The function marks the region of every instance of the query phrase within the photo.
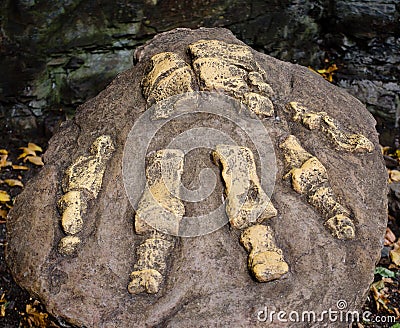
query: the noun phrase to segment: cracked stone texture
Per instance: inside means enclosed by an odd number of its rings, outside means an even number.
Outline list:
[[[52,139],[44,158],[46,165],[18,197],[7,223],[8,236],[7,261],[16,281],[43,302],[52,314],[80,327],[249,327],[266,326],[266,322],[257,322],[257,312],[264,309],[291,311],[312,310],[318,312],[336,308],[337,300],[346,300],[349,310],[360,310],[373,277],[374,266],[379,257],[386,224],[386,173],[380,153],[374,119],[360,102],[304,67],[283,62],[254,51],[254,55],[276,95],[274,101],[275,113],[281,119],[266,118],[262,121],[269,132],[275,146],[278,169],[275,188],[271,199],[279,215],[268,222],[275,233],[276,243],[282,250],[290,269],[286,279],[263,284],[253,281],[247,269],[247,253],[239,242],[239,232],[226,226],[210,234],[199,237],[180,239],[168,264],[166,281],[157,295],[130,295],[126,288],[134,263],[135,249],[144,239],[133,232],[134,211],[124,191],[121,168],[124,143],[136,119],[144,112],[146,105],[140,85],[148,61],[155,53],[172,50],[187,61],[187,46],[200,39],[215,39],[242,45],[227,29],[180,29],[159,35],[135,53],[138,61],[135,67],[121,74],[100,94],[80,107],[75,118],[66,122]],[[56,201],[62,196],[61,182],[64,171],[77,156],[85,155],[94,139],[100,135],[111,135],[116,149],[105,171],[102,187],[97,199],[88,203],[81,245],[76,256],[64,257],[57,253],[56,246],[62,235]],[[290,134],[296,135],[306,150],[317,157],[327,169],[332,187],[336,194],[355,215],[356,236],[353,241],[336,240],[323,225],[321,215],[282,178],[285,173],[283,155],[277,146]],[[335,150],[332,144],[316,131],[311,131],[287,117],[283,106],[290,101],[297,101],[312,109],[324,111],[347,127],[356,129],[374,142],[375,148],[372,153],[356,154]],[[192,172],[196,172],[196,159],[187,162],[182,179],[184,183],[193,180]],[[210,195],[208,206],[219,206],[221,194]],[[274,322],[270,327],[295,326],[304,327],[304,323],[295,324]],[[211,119],[208,123],[218,129],[230,126]],[[165,140],[169,140],[176,130],[164,128]],[[335,327],[347,327],[346,323],[335,323]],[[222,190],[222,181],[218,181],[216,189]],[[321,322],[309,326],[324,327]]]

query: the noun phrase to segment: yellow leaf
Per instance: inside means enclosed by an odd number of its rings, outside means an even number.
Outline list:
[[[28,148],[33,151],[36,152],[36,151],[43,152],[42,148],[39,146],[33,143],[28,143]]]
[[[308,69],[317,74],[319,73],[312,68],[313,67],[308,66]]]
[[[15,179],[5,179],[4,182],[5,183],[9,185],[11,187],[17,186],[22,187],[23,187],[23,183],[19,180]]]
[[[6,304],[1,304],[0,307],[0,317],[5,317],[6,313]]]
[[[398,266],[400,266],[400,249],[398,248],[399,249],[391,250],[390,253],[390,257],[392,262]]]
[[[1,209],[0,210],[0,218],[4,219],[4,221],[7,217],[7,212],[8,214],[7,210]]]
[[[18,148],[23,150],[23,154],[20,155],[21,158],[21,156],[24,157],[28,155],[36,156],[35,150],[34,152],[32,149],[31,149],[27,147],[22,147]]]
[[[17,165],[12,165],[12,168],[15,170],[28,170],[29,168],[27,166]]]
[[[30,304],[26,304],[26,310],[25,308],[26,314],[26,320],[27,320],[30,327],[37,327],[44,328],[49,327],[48,316],[48,315],[49,314],[40,312],[36,307],[38,305],[35,301],[32,305]]]
[[[19,155],[17,159],[20,159],[26,157],[28,154],[24,152],[23,153]]]
[[[9,161],[7,161],[7,159],[8,155],[0,155],[0,168],[3,167],[10,166],[13,164]]]
[[[0,155],[8,155],[8,151],[4,149],[0,149]]]
[[[328,74],[329,73],[330,74],[339,69],[338,68],[336,65],[337,64],[334,64],[331,66],[326,70]]]
[[[27,156],[24,160],[25,163],[26,161],[27,160],[33,164],[39,166],[43,166],[44,164],[41,158],[42,157],[36,156]]]
[[[3,203],[10,201],[11,199],[9,194],[5,191],[0,190],[0,202],[5,202]]]
[[[396,170],[391,170],[390,173],[390,178],[391,180],[396,182],[400,181],[400,171]]]
[[[381,151],[382,155],[388,155],[391,148],[392,147],[387,146],[383,147],[381,145]]]

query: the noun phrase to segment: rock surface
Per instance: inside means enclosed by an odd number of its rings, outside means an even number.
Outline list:
[[[275,94],[271,96],[274,112],[273,117],[258,115],[269,136],[276,154],[276,175],[271,200],[278,214],[266,221],[274,235],[274,241],[282,252],[290,270],[283,278],[267,283],[257,282],[249,273],[247,266],[247,252],[239,243],[240,231],[226,225],[211,233],[195,237],[177,238],[176,244],[166,263],[165,276],[158,293],[128,293],[129,275],[135,267],[137,247],[146,240],[133,232],[135,212],[129,201],[124,187],[122,167],[125,143],[132,128],[149,105],[143,95],[142,82],[149,70],[150,57],[163,52],[172,52],[189,64],[188,47],[200,40],[219,40],[228,44],[245,45],[225,29],[178,29],[159,35],[136,52],[136,66],[120,75],[100,94],[80,107],[75,118],[64,123],[59,131],[51,140],[44,158],[45,166],[18,197],[7,221],[8,238],[7,261],[16,281],[43,302],[49,312],[75,325],[83,327],[247,327],[264,326],[265,309],[272,311],[314,311],[318,314],[330,310],[360,310],[373,278],[374,265],[379,258],[383,235],[386,227],[386,173],[381,156],[374,120],[359,101],[304,67],[283,62],[249,49],[260,72]],[[88,198],[84,215],[84,228],[78,233],[81,242],[73,255],[61,255],[58,251],[58,243],[65,236],[56,204],[63,194],[62,183],[64,173],[81,156],[88,156],[93,142],[100,136],[111,136],[115,150],[106,166],[97,198]],[[354,240],[338,240],[324,226],[326,218],[316,207],[310,206],[305,195],[297,193],[285,177],[288,171],[280,145],[290,135],[295,135],[303,147],[322,164],[329,178],[329,187],[339,202],[348,209],[355,228]],[[354,152],[337,147],[322,131],[294,121],[287,108],[289,102],[297,102],[321,116],[323,112],[348,132],[361,134],[373,144],[371,151]],[[198,167],[202,165],[218,172],[210,157],[210,150],[203,153],[201,149],[185,159],[182,181],[185,186],[195,183]],[[174,122],[164,127],[161,136],[155,136],[152,149],[162,149],[179,133],[192,127],[190,114],[184,126]],[[236,140],[242,140],[242,146],[254,148],[250,141],[236,136],[240,133],[235,125],[203,115],[201,120],[195,115],[197,123],[207,122],[207,127],[222,130]],[[220,177],[207,204],[202,207],[219,206],[224,185]],[[196,213],[196,205],[185,202],[186,215]],[[309,323],[312,327],[332,326],[332,322]],[[270,326],[291,326],[297,324],[279,322],[275,320]],[[246,68],[235,68],[234,73],[247,74]],[[334,322],[335,327],[348,327],[346,323]],[[256,165],[263,165],[256,156]],[[161,78],[169,78],[166,71]],[[140,150],[132,148],[130,152],[134,153]],[[195,82],[193,89],[201,87]],[[304,328],[304,322],[296,325]]]

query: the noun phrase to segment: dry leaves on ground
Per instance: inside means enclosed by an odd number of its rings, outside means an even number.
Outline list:
[[[6,309],[8,305],[8,302],[5,297],[5,293],[3,293],[0,299],[0,317],[5,317],[6,313]]]
[[[311,68],[310,66],[309,69],[320,75],[326,80],[332,83],[333,81],[333,77],[338,68],[336,64],[332,63],[327,59],[325,59],[325,66],[327,68],[313,70],[315,69]]]
[[[43,166],[44,164],[41,157],[37,154],[43,152],[41,147],[33,143],[28,143],[28,146],[19,148],[23,152],[16,158],[17,164],[10,160],[10,152],[5,149],[0,149],[0,223],[4,223],[7,217],[8,211],[12,206],[13,197],[21,191],[12,191],[15,187],[24,188],[22,172],[29,170],[29,166],[21,164],[28,162],[36,166]],[[13,155],[12,158],[16,159]]]
[[[60,327],[50,320],[50,319],[48,314],[40,310],[40,305],[39,301],[35,300],[32,304],[26,304],[25,313],[21,313],[22,319],[21,323],[23,327],[48,328],[56,328]]]
[[[19,149],[23,150],[22,154],[19,155],[18,159],[24,158],[24,162],[28,161],[33,164],[39,166],[43,166],[44,164],[41,157],[37,155],[37,152],[41,152],[43,151],[41,147],[33,143],[28,143],[28,147],[20,147]]]

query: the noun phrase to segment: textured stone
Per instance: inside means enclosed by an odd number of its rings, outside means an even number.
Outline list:
[[[225,29],[179,29],[158,36],[136,51],[136,66],[120,75],[95,98],[81,106],[75,118],[65,123],[51,140],[44,157],[45,165],[19,196],[7,220],[7,261],[16,281],[43,302],[50,313],[80,327],[208,327],[212,326],[265,327],[267,323],[257,320],[257,314],[267,306],[269,310],[322,312],[334,308],[339,300],[346,300],[348,311],[359,310],[364,302],[373,278],[374,266],[379,257],[386,225],[386,172],[379,149],[375,121],[358,100],[324,80],[307,68],[282,62],[246,48],[264,74],[263,79],[273,90],[274,117],[253,114],[268,132],[275,149],[277,171],[273,191],[270,199],[278,214],[256,228],[260,230],[265,242],[251,243],[242,235],[243,248],[239,243],[241,231],[225,226],[211,233],[193,238],[163,237],[150,233],[138,236],[133,229],[135,211],[125,193],[122,168],[124,152],[136,153],[135,145],[125,150],[125,142],[131,129],[148,107],[141,83],[146,76],[152,57],[163,52],[172,52],[189,64],[188,47],[201,40],[219,40],[228,45],[244,45]],[[352,213],[356,233],[353,240],[338,240],[323,226],[326,219],[322,210],[311,205],[306,196],[293,190],[290,181],[282,179],[287,172],[285,154],[279,146],[290,135],[296,136],[303,150],[296,146],[290,153],[297,154],[296,166],[314,156],[325,168],[335,199]],[[81,156],[90,156],[89,150],[98,136],[109,135],[116,148],[104,168],[103,179],[96,198],[88,201],[84,217],[84,226],[77,236],[66,236],[60,225],[61,216],[57,209],[57,203],[64,193],[61,181],[65,171]],[[351,152],[335,147],[331,140],[319,130],[310,130],[302,124],[293,120],[285,108],[289,102],[298,102],[315,113],[321,109],[347,129],[353,127],[375,145],[371,152]],[[196,124],[225,132],[240,145],[253,151],[256,170],[262,166],[254,145],[235,124],[209,114],[201,115],[194,113],[179,120],[154,119],[163,123],[159,135],[155,136],[146,153],[165,149],[177,135]],[[182,182],[192,181],[199,164],[219,172],[210,159],[212,150],[185,153]],[[184,203],[186,215],[190,216],[200,209],[214,209],[222,204],[223,181],[217,174],[215,192],[209,196],[205,204]],[[262,283],[256,280],[268,280],[268,269],[275,266],[283,277]],[[68,256],[60,254],[57,248],[60,240],[71,249]],[[342,217],[337,216],[326,224],[338,227],[346,223]],[[269,326],[305,326],[303,324],[273,322]],[[147,255],[154,247],[168,251],[168,257],[156,252]],[[330,322],[310,323],[314,327],[333,326]],[[335,321],[335,327],[348,327],[347,323]],[[252,82],[260,77],[251,75]]]

